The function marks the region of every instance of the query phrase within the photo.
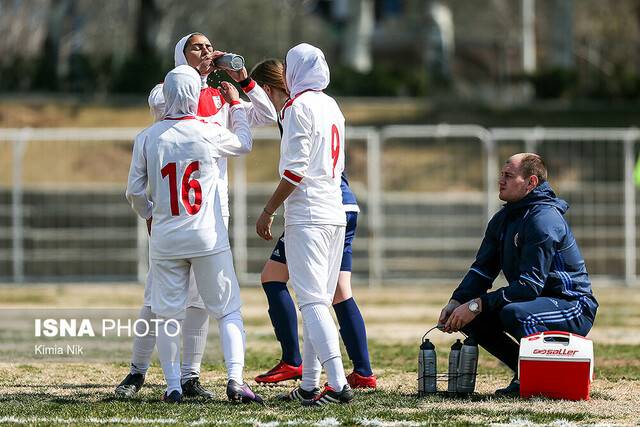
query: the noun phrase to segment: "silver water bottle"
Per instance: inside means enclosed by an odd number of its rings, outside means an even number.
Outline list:
[[[423,337],[422,343],[420,347],[418,365],[418,395],[421,396],[428,394],[437,392],[437,361],[435,347],[433,343]]]
[[[478,359],[478,346],[474,339],[468,336],[464,341],[460,351],[458,370],[457,387],[457,393],[469,394],[474,392],[476,379]]]
[[[457,387],[458,371],[460,356],[460,351],[462,347],[462,342],[458,338],[455,343],[451,347],[449,356],[448,373],[448,387],[447,391],[450,393],[457,393]]]
[[[214,64],[218,67],[228,70],[235,71],[240,71],[245,65],[243,57],[239,55],[231,53],[227,53],[214,60]]]

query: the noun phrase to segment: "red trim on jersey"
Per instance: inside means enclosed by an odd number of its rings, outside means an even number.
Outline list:
[[[235,101],[232,101],[230,105],[233,106],[240,105],[241,103],[241,102],[237,100],[233,100]]]
[[[284,113],[287,108],[291,106],[296,99],[303,94],[310,91],[316,92],[320,92],[322,91],[311,90],[313,89],[308,89],[299,93],[294,97],[289,99],[284,105],[280,113],[281,117],[281,120],[284,120]]]
[[[223,108],[225,101],[221,94],[217,89],[211,87],[207,87],[201,90],[198,103],[198,108],[197,115],[200,117],[208,117],[212,116],[216,114]]]
[[[256,84],[255,80],[251,79],[248,85],[240,88],[246,93],[250,92],[256,85]]]
[[[304,178],[296,174],[289,170],[285,170],[283,176],[297,183],[300,183],[302,180]]]
[[[189,116],[176,117],[176,118],[170,117],[166,117],[162,120],[185,120],[196,119],[196,117],[194,116],[189,115]]]

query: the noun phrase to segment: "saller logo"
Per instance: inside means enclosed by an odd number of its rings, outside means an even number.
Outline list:
[[[572,356],[574,356],[579,350],[557,349],[534,349],[533,354],[559,355]]]

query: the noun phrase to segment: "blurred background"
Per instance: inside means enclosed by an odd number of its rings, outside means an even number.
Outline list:
[[[173,46],[183,35],[197,30],[206,34],[217,49],[243,54],[249,68],[266,57],[282,58],[290,47],[303,41],[319,46],[327,56],[333,77],[327,92],[337,97],[348,121],[347,169],[362,210],[354,251],[354,281],[371,285],[457,283],[473,260],[488,218],[498,209],[497,178],[503,161],[516,151],[537,151],[546,159],[553,188],[573,206],[567,215],[596,282],[637,284],[637,200],[633,172],[638,152],[640,107],[640,0],[233,0],[202,1],[134,0],[0,0],[0,282],[136,281],[146,274],[146,234],[124,199],[133,136],[152,122],[146,102],[149,91],[173,65]],[[232,210],[231,234],[237,270],[243,283],[258,283],[258,275],[273,246],[255,236],[254,225],[263,204],[277,184],[278,134],[275,128],[256,129],[254,152],[230,163]],[[216,85],[225,75],[211,75],[209,84]]]

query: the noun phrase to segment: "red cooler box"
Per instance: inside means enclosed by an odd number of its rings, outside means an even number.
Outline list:
[[[579,335],[561,331],[547,331],[522,338],[520,344],[518,373],[520,381],[520,397],[541,396],[571,400],[589,400],[590,384],[593,378],[593,342]]]

